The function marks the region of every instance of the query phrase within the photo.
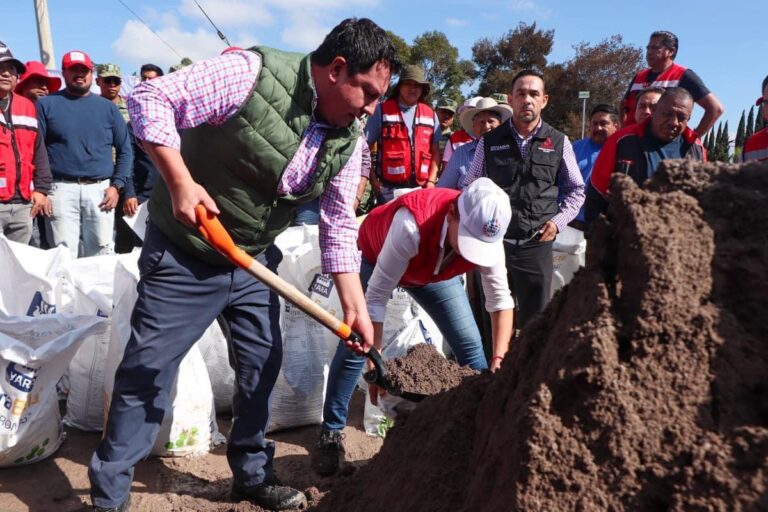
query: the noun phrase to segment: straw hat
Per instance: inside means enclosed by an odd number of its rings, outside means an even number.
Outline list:
[[[481,98],[474,106],[463,110],[460,116],[460,123],[463,129],[469,134],[474,135],[473,120],[478,113],[486,111],[491,111],[497,113],[500,117],[502,124],[512,116],[512,109],[507,105],[499,105],[493,98]]]

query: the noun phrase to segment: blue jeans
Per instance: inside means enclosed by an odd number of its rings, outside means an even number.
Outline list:
[[[99,205],[103,200],[104,192],[110,185],[110,180],[106,179],[98,183],[90,184],[81,184],[73,182],[54,181],[49,197],[52,204],[53,215],[48,219],[49,223],[48,241],[52,246],[65,245],[69,250],[73,258],[94,256],[114,253],[113,235],[114,221],[114,210],[106,212],[100,210]]]
[[[282,341],[279,326],[279,302],[276,294],[243,270],[229,266],[212,266],[200,261],[177,248],[150,222],[139,261],[141,276],[138,286],[139,296],[131,316],[131,335],[115,377],[114,389],[105,434],[90,462],[89,473],[93,503],[101,507],[115,507],[127,499],[130,491],[134,465],[149,455],[170,402],[169,397],[181,359],[221,312],[231,334],[230,351],[236,378],[236,387],[233,405],[233,423],[227,448],[227,456],[235,483],[248,487],[273,480],[272,463],[275,445],[265,439],[269,413],[269,398],[281,367]],[[280,251],[273,246],[256,259],[275,272],[281,258]]]
[[[318,225],[320,220],[319,203],[320,199],[318,198],[310,202],[299,205],[296,209],[296,214],[292,226],[305,225]]]
[[[408,287],[404,288],[432,318],[457,358],[459,364],[469,366],[476,370],[487,369],[487,362],[483,351],[480,332],[474,319],[466,293],[458,276],[448,280],[432,283],[419,287]],[[342,430],[346,424],[349,403],[359,376],[365,365],[365,357],[357,355],[340,342],[331,364],[324,405],[322,428],[326,430]],[[360,276],[365,289],[372,272],[372,266],[363,260]]]

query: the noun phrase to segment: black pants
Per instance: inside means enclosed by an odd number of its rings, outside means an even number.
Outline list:
[[[521,329],[534,316],[545,308],[550,299],[551,284],[553,269],[552,241],[544,242],[531,241],[523,245],[517,246],[505,242],[506,264],[510,289],[516,301],[517,311],[515,318],[515,329]]]

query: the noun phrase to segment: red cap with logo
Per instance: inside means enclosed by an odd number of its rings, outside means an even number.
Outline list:
[[[84,52],[78,50],[74,50],[67,53],[63,56],[62,63],[62,70],[70,67],[76,65],[82,65],[86,66],[89,70],[93,70],[94,66],[92,61],[90,57]]]

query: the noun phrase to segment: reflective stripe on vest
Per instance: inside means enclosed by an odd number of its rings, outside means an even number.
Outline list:
[[[0,172],[0,201],[7,201],[14,197],[17,189],[24,201],[30,201],[33,189],[34,155],[38,126],[35,107],[31,101],[12,92],[9,109],[11,122],[9,127],[4,114],[0,113],[0,123],[3,127],[0,131],[0,160],[6,164],[4,171]]]
[[[429,177],[429,169],[431,161],[431,144],[435,128],[434,113],[428,105],[421,103],[417,104],[412,131],[413,135],[412,140],[396,99],[388,99],[381,106],[382,119],[381,138],[381,147],[379,153],[380,171],[381,179],[386,183],[394,185],[412,183],[423,185]]]
[[[454,151],[463,145],[472,141],[472,138],[465,130],[461,129],[452,134],[449,139],[452,147]]]
[[[754,134],[748,138],[744,146],[742,159],[744,162],[768,160],[768,128],[764,128],[764,129]]]
[[[687,68],[674,63],[671,66],[660,73],[653,82],[648,82],[648,77],[651,73],[651,69],[647,68],[638,73],[634,78],[628,95],[624,103],[624,111],[628,118],[628,124],[634,123],[634,116],[637,95],[640,91],[649,87],[660,87],[665,89],[678,86]]]

